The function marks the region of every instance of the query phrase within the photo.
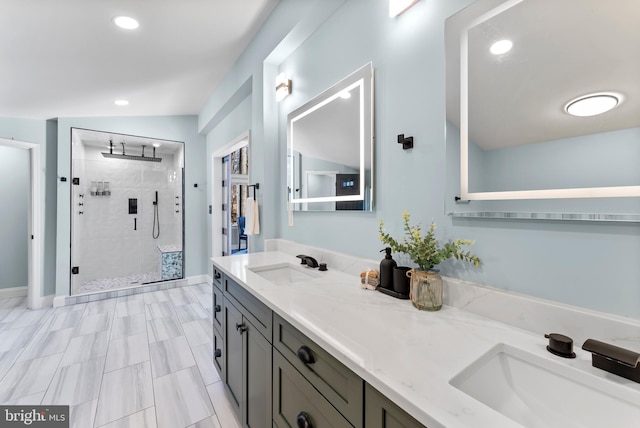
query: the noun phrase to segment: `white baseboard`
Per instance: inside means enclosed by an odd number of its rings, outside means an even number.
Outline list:
[[[0,299],[4,299],[27,296],[28,292],[28,288],[27,286],[24,286],[20,287],[14,287],[10,288],[0,289]]]
[[[203,283],[207,283],[211,284],[211,281],[208,275],[195,275],[197,276],[193,276],[187,277],[188,285],[194,285]]]
[[[60,307],[65,306],[65,300],[66,296],[56,296],[54,297],[53,298],[53,307]]]

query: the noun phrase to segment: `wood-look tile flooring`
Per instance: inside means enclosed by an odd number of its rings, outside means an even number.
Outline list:
[[[0,404],[51,405],[69,405],[71,428],[233,428],[240,427],[224,394],[222,383],[213,365],[212,296],[211,285],[195,285],[57,308],[26,310],[26,298],[0,299]]]

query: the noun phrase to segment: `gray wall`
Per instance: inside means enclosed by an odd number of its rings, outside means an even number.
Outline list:
[[[30,158],[29,151],[25,149],[0,146],[0,198],[2,205],[0,212],[0,228],[0,289],[27,286],[28,282],[28,216],[30,188]]]

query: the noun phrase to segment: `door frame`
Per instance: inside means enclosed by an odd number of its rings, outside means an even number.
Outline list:
[[[0,146],[24,149],[29,152],[30,162],[30,193],[28,211],[28,236],[32,236],[32,239],[28,239],[28,273],[27,296],[27,304],[30,309],[36,309],[43,306],[42,291],[42,283],[43,231],[42,200],[42,178],[40,145],[11,139],[0,138]]]
[[[217,257],[222,255],[222,247],[221,243],[222,237],[221,227],[218,226],[222,224],[222,214],[219,208],[222,203],[222,189],[219,185],[222,179],[222,158],[241,148],[246,146],[249,157],[249,171],[251,168],[251,141],[250,130],[247,130],[238,136],[213,152],[211,156],[211,204],[212,208],[211,217],[211,251],[212,257]]]

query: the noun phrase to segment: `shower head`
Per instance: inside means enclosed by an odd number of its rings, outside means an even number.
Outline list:
[[[110,141],[110,152],[108,153],[102,152],[103,157],[108,158],[112,158],[132,160],[154,162],[161,162],[162,158],[155,156],[155,147],[153,153],[153,157],[144,156],[144,144],[142,147],[142,154],[139,156],[135,155],[131,155],[125,154],[125,144],[126,143],[122,142],[122,154],[113,154],[113,145]]]

